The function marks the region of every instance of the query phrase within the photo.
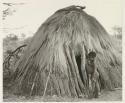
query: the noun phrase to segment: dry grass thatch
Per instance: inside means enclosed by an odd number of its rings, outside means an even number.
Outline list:
[[[115,87],[122,86],[122,79],[121,75],[122,71],[121,68],[122,64],[121,59],[117,50],[114,46],[113,41],[110,37],[106,31],[98,21],[93,17],[89,15],[81,9],[75,6],[71,6],[66,8],[59,10],[51,16],[43,23],[34,36],[24,55],[16,66],[16,70],[13,77],[14,88],[16,92],[23,94],[32,95],[43,95],[52,94],[50,95],[56,94],[60,96],[73,96],[77,97],[82,94],[86,93],[84,82],[81,79],[85,80],[85,67],[86,55],[91,49],[97,53],[96,61],[96,65],[100,74],[101,87],[111,90]],[[76,60],[77,55],[81,57],[81,61],[80,66],[77,65]]]

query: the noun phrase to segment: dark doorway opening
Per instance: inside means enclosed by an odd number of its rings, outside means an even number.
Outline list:
[[[80,76],[80,77],[83,83],[83,77],[81,67],[81,55],[76,55],[75,57],[78,68],[78,69]]]
[[[75,57],[78,68],[78,70],[80,75],[81,81],[82,79],[83,84],[85,84],[84,81],[82,72],[81,63],[81,55],[76,55]],[[99,77],[99,81],[100,89],[104,89],[105,83],[104,85],[104,81],[101,77],[101,74]],[[99,74],[101,73],[99,72],[98,70]]]

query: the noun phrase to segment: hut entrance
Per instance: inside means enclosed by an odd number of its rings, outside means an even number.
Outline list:
[[[81,55],[79,54],[80,55],[76,55],[75,57],[78,68],[78,69],[80,76],[80,77],[83,82],[83,78],[81,68]]]

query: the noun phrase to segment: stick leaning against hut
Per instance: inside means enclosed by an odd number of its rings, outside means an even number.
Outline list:
[[[122,85],[121,68],[121,61],[118,56],[118,52],[114,47],[112,40],[106,31],[102,26],[95,18],[91,16],[81,9],[76,6],[71,6],[61,9],[56,12],[45,21],[40,27],[34,36],[25,53],[15,68],[17,68],[12,78],[12,86],[15,92],[24,95],[49,95],[49,94],[61,96],[78,97],[81,95],[87,95],[86,84],[87,79],[85,69],[85,60],[86,60],[85,56],[88,52],[90,48],[97,53],[96,63],[100,75],[101,83],[101,89],[107,89],[111,90]],[[75,58],[79,57],[78,60]]]

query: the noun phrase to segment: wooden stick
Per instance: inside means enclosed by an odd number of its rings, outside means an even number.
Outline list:
[[[47,79],[44,91],[43,96],[44,98],[47,88],[48,82],[50,77],[51,71],[52,68],[51,67],[47,78]]]
[[[34,88],[37,75],[37,73],[36,71],[36,75],[35,75],[33,83],[31,88],[30,97],[32,94],[32,92]]]
[[[71,97],[71,93],[69,87],[69,79],[67,80],[66,78],[64,81],[63,79],[64,87],[65,91],[67,95]]]
[[[72,63],[69,52],[69,51],[68,47],[65,43],[64,48],[67,59],[68,62],[67,66],[68,64],[67,70],[68,68],[69,78],[70,82],[71,80],[72,90],[71,91],[74,96],[77,97],[76,87],[77,89],[75,82],[76,77],[75,76],[72,70],[73,66]],[[75,79],[74,80],[74,78],[75,78]],[[70,89],[71,89],[71,88],[70,87]]]
[[[75,69],[73,63],[70,53],[69,47],[67,46],[65,46],[66,54],[67,54],[67,58],[69,62],[70,68],[71,73],[72,71],[73,78],[71,77],[73,80],[75,84],[75,90],[76,88],[78,95],[77,93],[77,97],[79,95],[81,95],[81,91],[79,87],[76,73],[74,70]]]
[[[69,68],[70,68],[69,64],[67,68],[68,69],[69,79],[69,87],[71,95],[71,96],[75,96],[76,98],[77,95],[75,87],[75,85],[74,81],[72,77],[72,74]]]
[[[71,50],[71,55],[74,66],[75,67],[74,70],[76,73],[77,79],[81,88],[83,89],[81,90],[85,90],[85,87],[80,77],[80,75],[78,69],[78,68],[75,57],[74,50]]]
[[[61,78],[59,80],[58,78],[58,83],[61,91],[61,95],[64,96],[65,96],[65,92],[63,82]]]
[[[86,63],[85,59],[86,60],[85,54],[85,50],[84,45],[81,45],[81,52],[82,50],[81,55],[81,69],[83,78],[85,85],[86,86],[87,86],[87,82],[88,80],[85,66],[86,65],[85,61]]]
[[[54,83],[54,87],[56,90],[58,95],[60,96],[61,92],[60,94],[60,90],[57,78],[56,78],[55,74],[52,74],[51,77]]]
[[[88,98],[89,94],[89,90],[88,87],[89,89],[88,84],[88,79],[85,66],[86,64],[86,57],[85,52],[86,54],[85,48],[83,44],[80,45],[81,51],[81,70],[82,74],[85,87],[85,93],[84,91],[86,97],[87,96]]]

